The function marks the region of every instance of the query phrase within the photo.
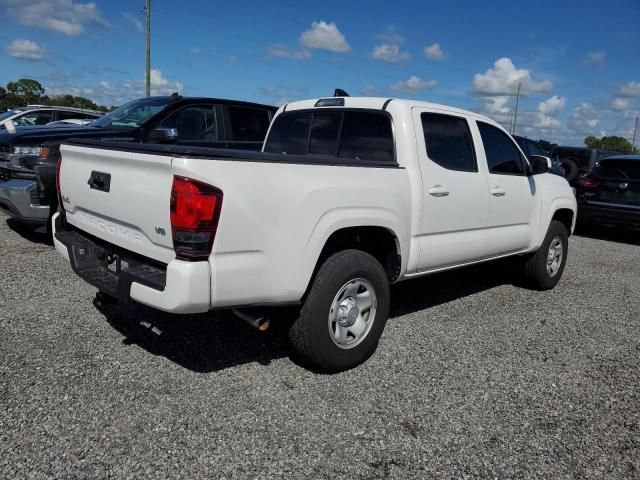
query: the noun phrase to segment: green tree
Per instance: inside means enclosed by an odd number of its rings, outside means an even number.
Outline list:
[[[538,142],[538,146],[547,154],[549,154],[554,148],[558,146],[558,144],[549,142],[549,141],[543,139],[539,139]]]
[[[21,79],[17,81],[7,83],[6,87],[7,93],[7,108],[13,108],[23,106],[29,104],[41,103],[45,102],[48,98],[45,94],[45,89],[38,81],[31,79]]]
[[[7,110],[6,101],[7,93],[6,89],[0,86],[0,113],[5,112],[3,111]]]
[[[630,153],[638,153],[638,148],[634,149],[628,140],[622,137],[616,136],[603,136],[601,139],[593,136],[589,136],[584,139],[585,145],[590,148]]]
[[[51,105],[72,107],[79,108],[95,110],[99,110],[106,111],[106,107],[100,106],[88,99],[83,97],[70,95],[69,93],[64,95],[58,95],[51,98],[47,101],[47,104]]]

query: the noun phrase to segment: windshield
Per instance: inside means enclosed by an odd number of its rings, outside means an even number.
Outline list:
[[[130,102],[120,107],[101,118],[96,120],[91,123],[92,127],[106,128],[117,127],[131,128],[139,127],[152,117],[164,109],[170,103],[171,97],[149,97]]]
[[[1,114],[0,115],[0,121],[2,121],[18,113],[20,113],[20,110],[10,110]]]

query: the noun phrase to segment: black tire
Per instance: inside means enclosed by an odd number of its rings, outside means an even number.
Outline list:
[[[531,287],[540,290],[548,290],[554,288],[559,281],[565,268],[568,250],[568,232],[566,227],[560,222],[556,220],[552,220],[544,240],[538,250],[529,256],[524,265],[527,284]],[[559,267],[554,274],[549,273],[547,266],[548,255],[551,245],[558,238],[562,246],[562,256],[559,263]]]
[[[294,349],[305,362],[323,372],[337,372],[351,369],[368,359],[375,350],[388,318],[390,298],[388,277],[383,267],[373,256],[358,250],[345,250],[332,255],[322,265],[314,278],[299,315],[289,330],[289,338]],[[333,340],[330,329],[329,316],[334,298],[346,284],[355,279],[363,279],[373,288],[377,302],[373,323],[363,335],[359,343],[352,347],[342,348]]]
[[[570,160],[559,160],[564,170],[564,175],[565,179],[569,182],[573,182],[578,178],[579,172],[579,167],[574,161]]]

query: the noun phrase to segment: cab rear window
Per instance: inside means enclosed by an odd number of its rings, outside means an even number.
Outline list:
[[[352,110],[340,111],[333,110],[329,111],[297,111],[283,113],[276,118],[264,148],[264,152],[337,157],[349,159],[356,163],[362,161],[372,161],[393,164],[395,160],[393,136],[390,117],[385,112]]]

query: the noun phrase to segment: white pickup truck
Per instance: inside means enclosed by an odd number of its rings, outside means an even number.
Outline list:
[[[318,369],[337,372],[358,365],[374,352],[388,317],[391,283],[507,256],[519,256],[530,284],[537,289],[552,289],[561,277],[567,257],[568,238],[575,225],[576,201],[566,180],[550,173],[546,157],[527,158],[498,123],[474,113],[425,102],[378,98],[334,97],[290,103],[278,109],[261,152],[233,151],[194,147],[86,141],[64,145],[58,171],[61,210],[53,218],[55,248],[69,260],[74,271],[105,295],[121,300],[131,299],[167,312],[189,313],[232,308],[246,319],[272,307],[299,306],[289,334],[294,350]]]

